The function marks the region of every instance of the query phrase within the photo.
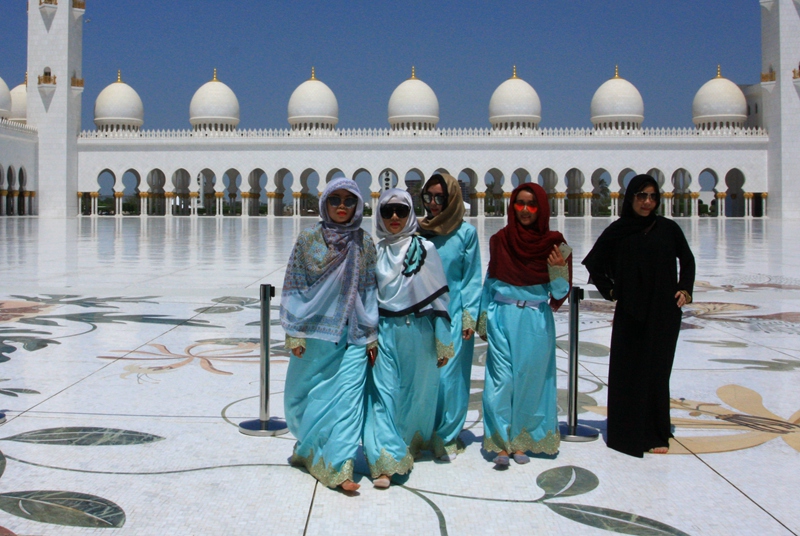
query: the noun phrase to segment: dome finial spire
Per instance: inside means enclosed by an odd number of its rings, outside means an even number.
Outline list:
[[[717,78],[722,78],[721,71],[721,66],[722,65],[718,64],[717,69]]]
[[[315,75],[315,68],[313,65],[311,68],[311,76],[310,80],[316,80]]]
[[[119,83],[121,83],[122,82],[121,77],[121,69],[118,69],[118,74],[116,82]]]
[[[412,71],[410,79],[416,79],[415,72],[415,68],[416,67],[412,66]]]
[[[619,66],[617,65],[615,65],[615,73],[614,78],[620,78],[619,73]]]
[[[512,79],[514,79],[518,78],[517,75],[516,69],[516,65],[514,65],[513,68]]]
[[[218,81],[217,74],[217,68],[214,68],[212,81]]]

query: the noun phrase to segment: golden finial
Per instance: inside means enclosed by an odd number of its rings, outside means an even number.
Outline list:
[[[415,72],[415,68],[416,67],[412,66],[412,73],[410,79],[416,79]]]
[[[311,71],[311,76],[310,80],[316,80],[315,75],[315,68],[316,67],[312,66]]]
[[[518,78],[517,76],[516,67],[514,64],[513,69],[513,73],[511,78],[513,79],[517,79]]]
[[[218,81],[217,74],[217,70],[215,67],[213,73],[213,77],[212,81]]]
[[[27,86],[28,82],[28,72],[26,72],[25,75],[25,86]]]
[[[718,64],[717,69],[717,78],[722,78],[721,71],[721,65]]]
[[[620,78],[619,73],[619,69],[618,65],[615,65],[615,73],[614,78]]]
[[[121,70],[118,70],[118,75],[116,83],[120,83],[122,82],[121,77]]]

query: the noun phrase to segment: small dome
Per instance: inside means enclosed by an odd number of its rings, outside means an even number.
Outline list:
[[[393,130],[405,129],[412,130],[434,130],[439,120],[439,106],[437,97],[431,88],[424,82],[416,78],[414,69],[412,66],[412,76],[397,87],[391,95],[388,106],[388,120]]]
[[[94,110],[94,123],[99,130],[137,130],[144,124],[144,109],[142,101],[138,94],[132,87],[121,81],[121,76],[119,72],[117,81],[111,84],[101,91],[96,100]]]
[[[333,129],[338,122],[338,102],[332,90],[324,83],[315,78],[314,68],[312,68],[311,78],[298,86],[291,95],[288,105],[288,120],[293,130],[328,129]]]
[[[541,120],[541,103],[538,95],[531,85],[516,76],[516,68],[514,67],[513,76],[504,82],[494,91],[489,104],[489,121],[495,129],[522,128],[535,128]]]
[[[11,113],[12,105],[11,95],[8,87],[4,81],[0,77],[0,119],[5,119],[9,117]]]
[[[217,79],[216,68],[213,79],[199,88],[194,95],[190,104],[190,122],[195,130],[234,130],[240,121],[240,109],[238,99],[234,93],[228,86]]]
[[[598,88],[591,101],[591,120],[595,127],[601,129],[639,129],[644,119],[644,106],[642,97],[635,86],[626,80],[619,77],[618,70],[616,68],[614,78],[607,81]]]
[[[10,91],[11,99],[11,113],[7,119],[21,123],[26,124],[27,120],[27,84],[24,83],[17,86]]]
[[[704,84],[698,91],[695,96],[692,107],[694,124],[699,128],[709,129],[718,128],[742,127],[747,119],[747,105],[745,96],[739,87],[731,81],[721,76],[721,72],[718,67],[717,77]]]

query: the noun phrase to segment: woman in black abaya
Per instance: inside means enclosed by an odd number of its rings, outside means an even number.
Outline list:
[[[672,220],[656,215],[660,200],[658,184],[651,176],[637,174],[627,186],[620,218],[605,229],[583,262],[589,272],[591,280],[605,298],[617,302],[612,331],[609,373],[607,446],[630,456],[642,457],[644,452],[667,453],[671,436],[669,406],[669,382],[681,321],[681,306],[691,302],[695,271],[695,261],[681,228]],[[681,266],[678,274],[676,259]]]

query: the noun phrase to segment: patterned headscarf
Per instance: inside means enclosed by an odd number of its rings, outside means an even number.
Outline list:
[[[423,230],[424,234],[447,235],[456,230],[462,222],[465,214],[465,210],[460,186],[457,179],[450,175],[446,174],[434,174],[425,184],[422,191],[424,194],[433,184],[441,184],[446,198],[446,203],[441,212],[436,216],[432,218],[429,214],[419,222],[419,226]]]

